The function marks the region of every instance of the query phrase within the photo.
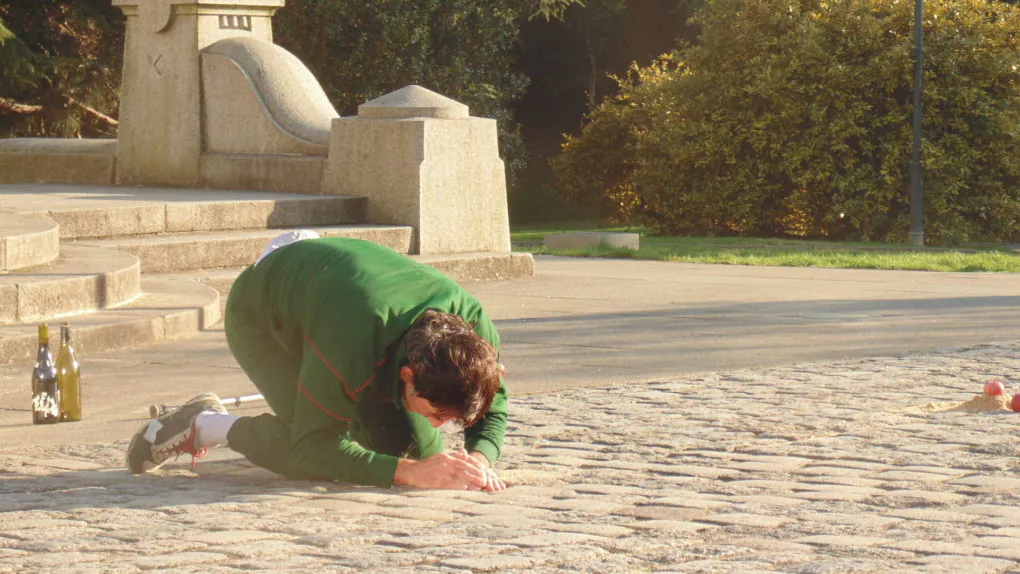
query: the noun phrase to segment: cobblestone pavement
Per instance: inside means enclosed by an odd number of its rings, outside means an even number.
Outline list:
[[[705,374],[674,381],[526,396],[514,399],[509,444],[500,470],[513,487],[503,494],[385,490],[282,480],[251,466],[227,449],[218,449],[191,471],[183,460],[154,476],[130,477],[120,464],[125,443],[0,451],[0,572],[132,572],[143,570],[214,573],[253,570],[458,572],[463,571],[881,572],[1020,572],[1019,414],[926,413],[916,407],[932,401],[962,401],[972,397],[989,377],[1009,376],[1013,393],[1020,374],[1020,341],[920,355]]]

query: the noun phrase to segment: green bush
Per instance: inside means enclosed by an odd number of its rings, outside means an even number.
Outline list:
[[[911,148],[913,3],[894,0],[710,0],[696,19],[703,31],[698,45],[685,45],[650,69],[638,70],[621,83],[621,95],[598,108],[579,137],[567,140],[556,166],[564,195],[577,203],[593,203],[621,208],[601,211],[611,217],[625,216],[629,208],[662,233],[818,237],[891,241],[906,240],[909,218],[909,161]],[[927,0],[925,20],[925,89],[924,100],[925,234],[931,243],[1020,240],[1020,13],[1015,6],[981,0]]]

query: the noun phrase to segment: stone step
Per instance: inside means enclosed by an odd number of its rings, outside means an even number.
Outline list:
[[[436,255],[414,255],[415,259],[433,266],[439,269],[459,282],[503,280],[530,278],[534,275],[534,259],[530,253],[501,252],[471,252],[454,254]]]
[[[26,184],[22,185],[0,185],[0,196],[5,212],[47,217],[60,224],[60,238],[67,239],[102,238],[150,234],[280,228],[302,226],[355,224],[367,221],[367,198],[355,196],[266,193],[268,192],[58,185],[46,184]]]
[[[46,264],[56,259],[59,254],[59,228],[55,222],[47,218],[0,212],[0,273]]]
[[[280,234],[282,229],[265,230],[165,234],[150,236],[137,236],[98,240],[81,240],[78,244],[117,250],[133,254],[141,260],[142,273],[166,273],[202,269],[245,266],[256,259],[270,240]],[[324,237],[353,237],[375,242],[405,254],[411,249],[412,229],[408,226],[346,225],[320,227],[308,226],[302,228],[315,231]]]
[[[140,267],[138,258],[133,254],[81,245],[65,245],[60,248],[60,256],[55,262],[0,276],[0,325],[39,321],[93,311],[125,304],[139,295]]]
[[[505,280],[531,277],[534,273],[534,260],[530,253],[510,253],[477,252],[473,253],[423,256],[419,255],[410,256],[414,259],[434,266],[461,283],[482,280]],[[205,284],[217,290],[223,298],[226,298],[235,279],[247,266],[216,269],[202,269],[173,274],[179,278],[185,278]]]
[[[79,354],[85,356],[109,350],[146,346],[166,341],[190,337],[220,321],[220,297],[216,290],[194,281],[168,276],[146,276],[141,281],[142,293],[138,298],[124,306],[68,318]],[[0,364],[33,363],[37,349],[37,324],[0,326]],[[51,350],[55,355],[59,341],[51,340]],[[26,370],[25,385],[28,393],[30,370]],[[56,332],[51,323],[51,333]]]

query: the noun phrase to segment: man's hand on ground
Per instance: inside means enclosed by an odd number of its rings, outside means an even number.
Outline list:
[[[506,485],[496,474],[483,454],[476,452],[469,453],[463,450],[440,453],[419,461],[407,459],[400,459],[394,479],[394,484],[412,486],[418,488],[431,489],[480,490],[490,492],[498,492],[506,489]]]
[[[399,459],[394,477],[394,484],[426,489],[483,490],[490,482],[485,468],[476,460],[461,452],[445,452],[436,454],[422,460]]]
[[[490,492],[498,492],[506,490],[507,486],[503,480],[499,478],[494,469],[486,467],[486,471],[487,477],[486,476],[487,485],[482,489]]]
[[[505,490],[506,486],[503,480],[498,477],[495,471],[491,467],[491,463],[485,455],[477,451],[466,452],[465,450],[458,451],[477,462],[486,474],[486,486],[481,489],[490,492],[497,492]]]

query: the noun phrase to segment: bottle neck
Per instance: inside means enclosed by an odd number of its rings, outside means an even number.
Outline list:
[[[52,360],[52,356],[47,341],[40,341],[39,347],[37,353],[37,362],[43,362]]]

